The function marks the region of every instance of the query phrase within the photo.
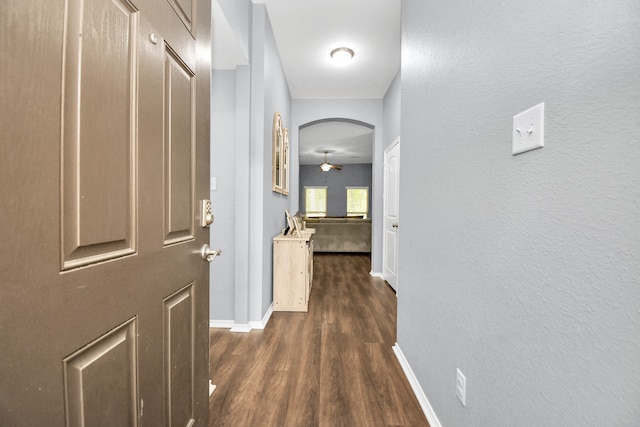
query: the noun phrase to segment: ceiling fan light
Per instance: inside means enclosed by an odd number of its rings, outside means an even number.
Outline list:
[[[328,163],[325,162],[321,164],[320,167],[323,170],[321,171],[327,172],[331,169],[331,165]]]
[[[345,47],[340,47],[331,51],[330,55],[334,62],[341,65],[349,62],[354,56],[354,52],[352,49]]]

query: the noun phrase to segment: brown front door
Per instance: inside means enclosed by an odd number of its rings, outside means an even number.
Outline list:
[[[198,200],[208,198],[209,152],[209,86],[210,2],[201,0],[4,0],[0,6],[0,233],[0,426],[206,426],[208,413],[208,266],[198,253],[208,239],[208,230],[199,226]]]

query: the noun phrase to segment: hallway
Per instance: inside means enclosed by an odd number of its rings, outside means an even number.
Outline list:
[[[233,333],[223,329],[211,329],[210,369],[212,381],[218,386],[210,399],[210,426],[289,426],[302,427],[349,426],[429,426],[392,350],[396,337],[396,296],[383,280],[370,276],[370,256],[362,254],[314,254],[314,278],[308,313],[275,312],[264,331],[253,331],[249,334]]]

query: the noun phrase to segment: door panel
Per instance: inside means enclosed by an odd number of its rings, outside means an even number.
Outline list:
[[[391,231],[385,230],[385,256],[385,272],[389,275],[397,276],[397,267],[396,263],[397,259],[397,250],[396,237],[397,233],[395,231]],[[393,286],[395,290],[395,282]]]
[[[63,162],[62,167],[62,220],[63,270],[134,253],[136,249],[135,227],[137,220],[135,205],[136,195],[136,142],[137,87],[138,73],[137,69],[138,15],[132,5],[116,0],[96,0],[88,1],[74,0],[69,2],[65,23],[62,125]],[[100,29],[91,23],[101,22]],[[114,39],[113,32],[120,36]]]
[[[164,327],[165,376],[167,380],[165,384],[165,407],[167,412],[165,420],[167,426],[186,427],[193,420],[194,414],[193,383],[194,385],[193,370],[195,359],[194,349],[195,317],[194,297],[195,289],[194,284],[191,284],[165,300]]]
[[[136,347],[136,320],[132,319],[64,360],[64,377],[67,423],[68,427],[99,426],[137,426],[138,385]]]
[[[398,195],[395,189],[398,188],[398,176],[399,158],[396,150],[392,149],[388,154],[387,165],[387,190],[388,188],[387,197],[385,203],[386,213],[389,218],[397,219],[398,215]]]
[[[196,20],[196,16],[197,4],[195,0],[168,0],[177,15],[181,20],[185,26],[192,34],[194,33],[193,24]]]
[[[209,197],[209,58],[194,51],[210,51],[209,1],[198,0],[202,18],[192,24],[201,38],[194,40],[168,2],[152,0],[30,0],[6,0],[0,6],[0,57],[13,59],[2,62],[0,154],[0,292],[0,426],[119,426],[206,425],[208,416],[208,264],[199,257],[200,248],[209,241],[208,230],[195,226],[196,200]],[[171,155],[172,215],[171,232],[181,231],[180,240],[166,246],[165,136],[166,118],[171,118]],[[177,114],[165,115],[165,70],[168,44],[172,47],[171,89]]]
[[[194,134],[193,129],[195,122],[195,98],[194,94],[195,84],[194,74],[185,64],[176,52],[169,46],[165,44],[164,105],[165,137],[165,233],[165,245],[192,239],[194,222],[193,212],[194,178],[193,172],[194,154]]]

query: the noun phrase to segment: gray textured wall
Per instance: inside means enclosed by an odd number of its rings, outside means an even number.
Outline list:
[[[217,178],[218,189],[211,192],[216,220],[211,233],[212,246],[223,249],[223,255],[211,267],[211,319],[216,322],[233,322],[240,327],[262,320],[272,301],[272,239],[284,225],[284,210],[290,206],[289,197],[271,192],[271,137],[273,116],[276,111],[280,112],[285,126],[289,126],[291,114],[291,98],[264,3],[252,5],[249,0],[222,2],[223,10],[242,46],[251,46],[250,66],[240,66],[234,71],[217,71],[213,72],[212,109],[212,176]]]
[[[291,96],[281,63],[270,22],[264,5],[255,5],[254,9],[260,13],[264,12],[264,32],[262,36],[264,53],[264,74],[262,78],[264,87],[264,127],[258,131],[263,132],[263,163],[261,189],[265,193],[264,202],[263,220],[264,222],[262,251],[262,301],[260,318],[256,318],[257,313],[253,312],[252,320],[261,320],[273,300],[273,275],[272,271],[273,259],[273,237],[277,235],[285,225],[285,212],[290,206],[289,196],[285,196],[272,191],[272,139],[273,117],[275,112],[280,112],[284,127],[291,128]],[[254,36],[254,49],[256,40]],[[259,58],[254,57],[254,61]]]
[[[344,164],[342,171],[332,170],[325,172],[321,171],[317,165],[300,165],[299,183],[300,187],[300,211],[304,213],[305,209],[304,186],[327,186],[327,216],[342,216],[346,215],[346,186],[364,186],[369,187],[369,212],[371,212],[372,206],[372,194],[371,190],[372,180],[372,164]]]
[[[387,91],[383,100],[383,118],[384,122],[383,131],[383,149],[385,149],[396,140],[400,136],[401,116],[401,73],[398,72]]]
[[[211,199],[215,220],[211,227],[210,238],[210,244],[212,248],[222,248],[224,255],[210,265],[210,318],[220,320],[234,320],[234,282],[235,223],[236,217],[234,211],[236,189],[235,180],[235,146],[236,105],[235,101],[236,93],[236,71],[214,71],[212,77],[211,124],[211,175],[216,178],[217,189],[211,192]]]
[[[244,53],[248,57],[249,55],[249,43],[251,32],[252,0],[216,0],[220,6],[230,27],[233,31]]]
[[[400,242],[398,341],[443,426],[639,426],[640,418],[640,4],[637,0],[508,2],[492,0],[482,2],[403,0],[402,85],[402,158],[400,204],[404,229]],[[512,115],[545,101],[545,148],[520,155],[511,156]],[[455,399],[455,368],[460,368],[467,377],[467,407]]]

